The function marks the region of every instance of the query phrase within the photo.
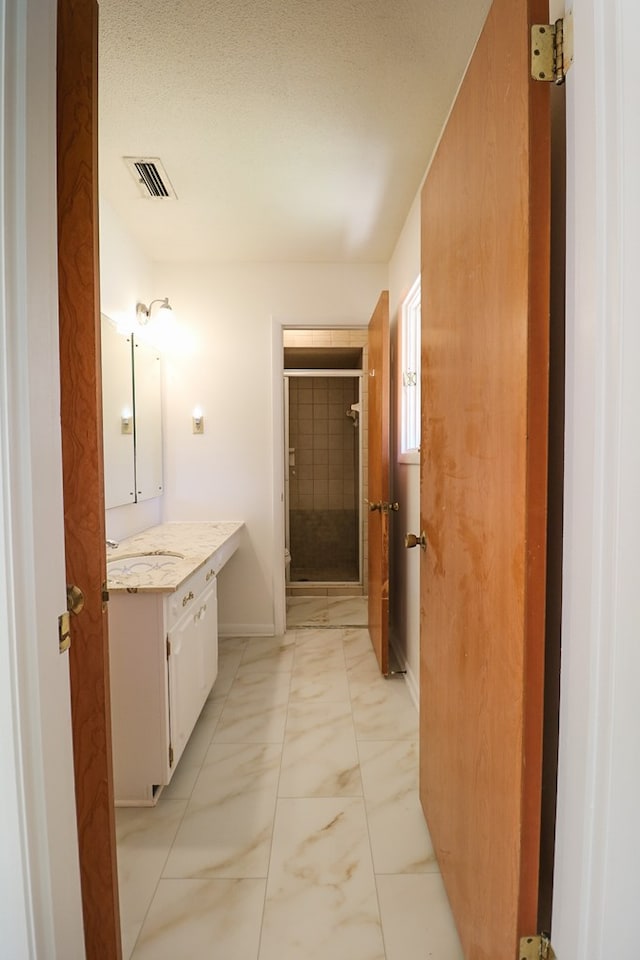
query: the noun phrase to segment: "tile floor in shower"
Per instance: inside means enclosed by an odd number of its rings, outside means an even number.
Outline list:
[[[288,628],[284,636],[269,638],[221,638],[219,676],[173,778],[155,808],[116,810],[124,957],[139,960],[437,960],[462,960],[463,956],[419,804],[417,785],[417,712],[403,680],[380,677],[366,627],[366,598],[313,598],[288,601]]]

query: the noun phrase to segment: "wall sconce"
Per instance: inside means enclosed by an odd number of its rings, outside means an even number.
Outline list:
[[[195,407],[192,413],[192,429],[194,434],[204,434],[204,418],[202,410],[200,407]]]
[[[132,412],[129,407],[124,407],[121,414],[121,434],[131,434],[133,431],[133,417]]]
[[[138,302],[136,306],[136,320],[141,325],[146,325],[151,318],[152,307],[156,304],[162,304],[158,311],[167,310],[171,311],[172,308],[167,297],[152,300],[147,307],[143,302]]]

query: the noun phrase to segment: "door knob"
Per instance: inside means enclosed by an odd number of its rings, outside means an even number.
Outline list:
[[[369,508],[370,512],[378,511],[382,512],[383,506],[382,501],[375,502],[371,502],[367,500],[365,500]]]
[[[405,547],[408,549],[413,548],[419,545],[421,549],[426,550],[426,535],[423,530],[419,536],[412,533],[407,533],[405,536]]]
[[[393,502],[389,503],[384,501],[382,504],[382,512],[395,512],[399,511],[399,502]]]
[[[67,584],[67,610],[77,616],[85,606],[85,598],[81,589],[75,585],[71,584]]]

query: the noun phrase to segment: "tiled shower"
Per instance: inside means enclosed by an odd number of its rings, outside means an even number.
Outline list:
[[[291,582],[360,582],[359,500],[360,496],[360,414],[359,376],[326,375],[289,376],[289,546],[291,557],[290,578]]]

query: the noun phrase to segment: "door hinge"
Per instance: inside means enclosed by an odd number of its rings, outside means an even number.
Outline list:
[[[528,937],[520,939],[519,960],[557,960],[556,955],[551,945],[549,938],[544,934]]]
[[[67,610],[58,617],[58,625],[59,653],[64,653],[69,649],[71,644],[70,615],[78,616],[84,608],[85,604],[85,598],[81,589],[75,585],[71,584],[67,584],[66,588]]]
[[[70,619],[70,611],[66,611],[58,617],[59,654],[65,653],[69,649],[71,642]]]
[[[173,765],[174,757],[174,753],[172,745],[170,743],[169,748],[169,763],[170,769]]]
[[[554,24],[534,24],[531,28],[531,75],[534,80],[549,82],[553,82],[557,85],[563,84],[570,66],[573,61],[573,15],[571,11],[562,19],[556,20]]]
[[[166,659],[169,660],[171,653],[171,643],[167,634],[166,641]]]

